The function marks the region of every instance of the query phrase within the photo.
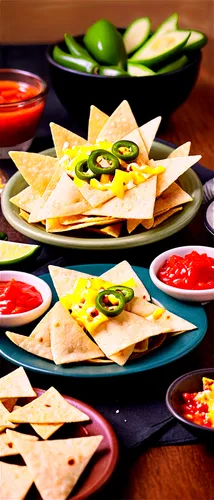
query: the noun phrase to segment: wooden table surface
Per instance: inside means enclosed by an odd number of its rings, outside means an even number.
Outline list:
[[[129,464],[127,474],[123,469],[115,480],[115,484],[108,500],[186,500],[190,499],[199,500],[214,500],[214,451],[201,444],[190,445],[151,447],[140,453],[131,465]],[[214,170],[214,143],[213,136],[214,114],[213,70],[212,55],[214,46],[210,43],[204,50],[204,61],[198,82],[187,102],[173,115],[164,131],[159,136],[178,145],[188,140],[192,141],[191,153],[196,154],[202,154],[201,163],[208,168]],[[200,365],[206,367],[214,367],[214,343],[213,339],[214,325],[213,305],[209,304],[206,308],[208,319],[208,330],[205,338],[199,348],[200,356]],[[200,244],[206,244],[208,240],[207,233],[204,228],[201,212],[189,226],[189,237]],[[11,241],[25,241],[27,239],[8,226],[0,211],[0,230],[7,232]],[[1,361],[1,376],[8,370],[6,361]]]

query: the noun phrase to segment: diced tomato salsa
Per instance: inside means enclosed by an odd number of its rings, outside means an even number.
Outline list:
[[[200,402],[197,398],[198,393],[183,393],[182,398],[183,396],[184,403],[181,408],[182,410],[182,416],[188,420],[189,420],[199,425],[202,425],[208,427],[212,427],[212,422],[210,418],[209,417],[209,409],[208,404],[204,402]]]
[[[191,253],[187,254],[183,257],[176,255],[172,255],[163,265],[159,270],[157,276],[165,284],[178,288],[192,290],[201,290],[214,288],[214,258],[210,257],[205,253],[201,254],[193,250]]]
[[[25,83],[14,81],[7,80],[3,80],[1,81],[0,82],[0,104],[4,104],[13,103],[21,101],[27,100],[38,95],[39,91],[36,88]]]
[[[23,282],[17,281],[14,278],[10,281],[0,281],[0,315],[16,314],[23,313],[36,308],[43,302],[42,295],[35,287]]]

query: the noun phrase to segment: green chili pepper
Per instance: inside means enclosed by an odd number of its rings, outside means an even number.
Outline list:
[[[81,57],[89,59],[95,63],[98,66],[96,62],[90,55],[88,51],[76,41],[74,37],[68,34],[65,34],[64,37],[66,45],[71,54],[76,57]]]
[[[115,291],[111,289],[107,289],[98,293],[97,297],[96,298],[96,308],[105,315],[109,317],[113,317],[119,315],[123,310],[125,306],[125,299],[124,295],[120,292]],[[113,298],[117,300],[117,304],[112,304],[110,295],[115,297]]]
[[[85,57],[81,56],[77,57],[67,53],[63,51],[57,46],[55,46],[53,50],[53,57],[54,61],[55,61],[61,65],[71,69],[88,73],[97,73],[98,71],[98,64],[90,58]]]
[[[99,71],[99,75],[112,77],[131,76],[125,70],[116,66],[100,66]]]
[[[8,237],[6,233],[2,232],[0,232],[0,240],[8,240]]]
[[[96,177],[96,175],[88,169],[88,161],[86,160],[81,160],[75,167],[75,173],[78,178],[85,181],[89,180],[95,177]]]
[[[105,150],[99,149],[100,150],[96,150],[92,151],[88,159],[88,168],[90,168],[90,170],[96,174],[113,174],[115,171],[115,169],[120,168],[120,164],[118,158],[110,152]],[[98,159],[100,157],[108,162],[109,166],[104,166],[103,168],[101,164],[99,164]]]
[[[107,289],[110,290],[116,291],[123,294],[125,299],[125,301],[126,303],[130,301],[131,301],[134,296],[134,292],[132,288],[121,285],[116,285],[118,286],[113,286]]]
[[[113,144],[112,149],[113,154],[117,156],[118,158],[127,162],[130,162],[137,158],[139,154],[139,148],[137,144],[131,141],[121,140],[122,141],[118,141]]]
[[[125,69],[126,63],[127,57],[122,35],[119,33],[114,25],[108,21],[104,19],[100,19],[88,28],[83,40],[84,44],[88,50],[92,55],[100,64],[109,65],[115,65]]]

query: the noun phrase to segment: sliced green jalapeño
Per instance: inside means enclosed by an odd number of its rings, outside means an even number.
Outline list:
[[[113,317],[119,315],[123,310],[126,304],[124,295],[120,292],[111,289],[107,289],[98,293],[97,297],[96,298],[96,308],[107,317]]]
[[[134,292],[132,288],[121,285],[116,285],[111,287],[107,290],[111,290],[116,291],[123,294],[126,303],[130,301],[131,301],[134,296]]]
[[[120,164],[118,159],[115,155],[108,151],[100,149],[92,151],[88,159],[88,168],[95,174],[101,175],[102,174],[113,174],[117,168],[120,168]]]
[[[8,240],[8,237],[6,233],[2,232],[0,232],[0,240]]]
[[[139,153],[139,148],[137,144],[132,141],[122,140],[115,142],[112,147],[112,150],[113,154],[117,156],[118,158],[127,162],[130,162],[134,160],[138,157]]]
[[[78,178],[85,181],[89,181],[91,179],[96,177],[96,176],[93,172],[89,170],[88,162],[87,158],[86,160],[81,160],[75,167],[75,173]]]

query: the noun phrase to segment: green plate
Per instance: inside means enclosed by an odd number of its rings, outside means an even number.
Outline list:
[[[178,301],[159,290],[152,282],[150,278],[148,269],[142,268],[138,266],[133,266],[133,268],[145,285],[150,295],[166,307],[169,311],[180,316],[196,325],[197,329],[191,332],[184,333],[168,340],[160,347],[146,356],[140,358],[129,362],[122,367],[115,364],[101,365],[78,364],[56,365],[52,362],[34,355],[20,348],[14,344],[1,332],[0,354],[9,361],[30,370],[51,375],[74,377],[82,378],[101,377],[120,376],[147,371],[170,363],[184,356],[195,348],[202,340],[207,330],[207,320],[205,312],[202,306],[198,304],[188,303]],[[72,266],[72,269],[93,275],[100,275],[112,267],[114,264],[87,264],[89,265]],[[53,295],[53,304],[58,300],[51,278],[49,274],[39,276],[51,287]],[[29,326],[29,333],[31,331]]]
[[[82,249],[98,250],[130,248],[149,244],[166,238],[177,232],[190,223],[199,209],[202,199],[202,185],[196,174],[191,168],[179,178],[179,182],[182,188],[192,196],[193,201],[184,205],[183,211],[176,214],[156,228],[147,231],[141,232],[118,238],[103,237],[99,236],[89,237],[85,234],[80,236],[77,230],[75,236],[68,236],[61,234],[51,234],[46,232],[44,228],[39,225],[30,225],[19,217],[19,209],[8,201],[9,199],[17,194],[28,185],[19,172],[15,173],[9,181],[3,191],[2,198],[2,211],[5,217],[11,226],[24,235],[39,242],[62,247]],[[150,156],[154,159],[162,159],[167,157],[173,150],[173,148],[163,143],[155,141],[152,147]],[[51,156],[55,156],[55,150],[52,148],[41,153]]]

